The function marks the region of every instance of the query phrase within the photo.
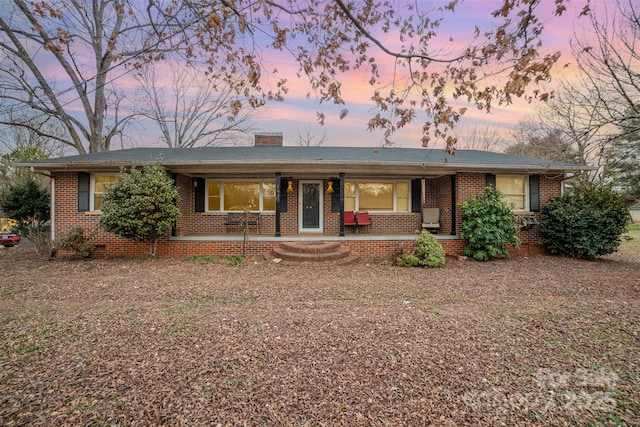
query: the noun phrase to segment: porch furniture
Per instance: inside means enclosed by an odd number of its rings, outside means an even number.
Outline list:
[[[359,227],[363,226],[367,227],[371,225],[371,221],[368,212],[364,212],[344,211],[344,226],[355,226],[355,233],[358,234],[359,232]]]
[[[260,213],[243,213],[231,212],[233,213],[228,213],[225,219],[225,225],[227,229],[234,228],[241,230],[246,220],[246,225],[247,229],[251,226],[255,226],[258,232],[260,232]]]
[[[422,229],[425,229],[434,234],[438,234],[440,229],[440,221],[439,223],[440,215],[440,208],[423,208],[422,213]]]
[[[367,234],[369,232],[369,228],[371,225],[371,221],[369,215],[369,213],[365,211],[361,211],[363,212],[356,212],[355,214],[356,224],[357,222],[356,233],[360,226],[362,226],[366,227]]]
[[[357,233],[357,223],[354,211],[344,211],[344,225],[347,226],[354,226]]]

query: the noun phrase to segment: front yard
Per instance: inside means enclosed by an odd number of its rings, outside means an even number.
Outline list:
[[[553,257],[522,257],[486,263],[451,260],[441,269],[426,270],[359,264],[347,266],[279,265],[254,260],[235,267],[225,260],[209,263],[182,260],[38,259],[24,249],[0,249],[0,425],[181,425],[322,426],[443,425],[640,425],[640,252],[636,245],[640,232],[632,231],[637,237],[624,243],[625,252],[592,262]]]

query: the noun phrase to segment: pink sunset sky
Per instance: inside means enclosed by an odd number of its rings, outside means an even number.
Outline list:
[[[287,77],[289,90],[285,101],[268,103],[266,107],[259,110],[252,120],[252,130],[256,132],[282,132],[285,145],[298,145],[298,135],[310,134],[317,139],[326,134],[325,146],[355,146],[374,147],[381,146],[385,139],[382,132],[372,133],[367,130],[367,123],[375,113],[371,97],[375,88],[368,83],[370,76],[365,71],[353,72],[341,77],[346,105],[319,104],[313,96],[307,98],[310,88],[307,80],[297,78],[298,65],[289,54],[263,50],[263,64],[265,71],[277,68],[279,72],[277,76],[265,76],[273,85],[279,77]],[[567,11],[560,17],[554,16],[555,0],[542,0],[538,16],[546,24],[541,53],[561,52],[561,57],[554,71],[554,80],[563,77],[571,78],[578,70],[571,53],[570,41],[574,38],[574,31],[582,33],[580,26],[587,24],[578,21],[578,15],[588,0],[565,0]],[[535,117],[535,110],[544,106],[541,102],[528,103],[518,98],[511,106],[494,106],[489,114],[470,107],[453,134],[458,136],[460,149],[465,147],[465,134],[477,126],[495,128],[505,139],[510,140],[510,132],[520,120]],[[500,0],[465,0],[458,5],[454,13],[445,15],[445,24],[438,30],[439,40],[448,40],[450,34],[455,41],[441,48],[447,52],[455,50],[458,41],[468,42],[475,26],[487,31],[491,18],[491,13],[500,4]],[[141,121],[126,129],[128,137],[121,146],[116,140],[112,144],[112,149],[134,146],[162,146],[157,124]],[[422,128],[423,122],[418,115],[417,120],[391,137],[396,147],[415,148],[421,147]],[[137,81],[125,70],[115,69],[112,75],[120,87],[128,91],[136,87]],[[389,82],[393,64],[391,60],[380,52],[372,51],[381,70],[387,69],[388,73],[382,76],[382,81]],[[605,8],[609,5],[614,5],[614,0],[591,0],[592,8]],[[440,5],[442,1],[419,0],[419,4],[423,7]],[[317,112],[325,113],[325,124],[321,127],[317,122]],[[345,107],[350,111],[345,119],[339,119],[340,111]],[[443,147],[443,142],[433,139],[429,147]],[[555,81],[547,83],[552,88]]]
[[[364,146],[381,146],[384,142],[384,134],[367,131],[367,123],[374,113],[373,104],[370,100],[374,88],[368,84],[369,74],[353,72],[343,80],[343,94],[347,106],[320,105],[313,97],[306,98],[309,88],[305,81],[290,78],[288,84],[291,89],[284,102],[268,104],[255,119],[254,129],[258,131],[283,133],[285,145],[298,145],[298,134],[312,133],[319,137],[326,133],[325,145]],[[542,17],[546,20],[542,52],[561,52],[561,57],[554,71],[555,80],[561,76],[569,78],[576,72],[577,68],[571,53],[570,41],[574,36],[574,27],[580,32],[577,17],[587,1],[581,0],[566,1],[567,11],[560,17],[553,16],[555,1],[545,0],[542,6]],[[470,107],[455,132],[464,147],[464,134],[475,126],[496,128],[507,140],[511,129],[522,119],[534,117],[537,109],[544,106],[541,102],[528,103],[521,99],[517,99],[511,106],[494,106],[489,114]],[[448,25],[440,28],[440,35],[453,35],[460,39],[460,34],[471,34],[480,17],[490,17],[490,12],[495,9],[496,2],[487,0],[468,0],[461,3],[447,21]],[[397,133],[390,139],[399,147],[412,148],[421,147],[421,136],[422,122],[417,121]],[[289,58],[290,69],[286,71],[286,61],[278,61],[279,57],[275,55],[264,62],[265,68],[277,68],[283,74],[296,76],[297,66]],[[325,125],[317,125],[316,115],[318,111],[325,113]],[[350,114],[344,119],[338,118],[341,108],[347,108]],[[443,147],[443,141],[432,140],[431,147]],[[601,7],[612,1],[603,0],[596,4]],[[390,64],[390,59],[379,56],[378,61],[386,60]],[[552,87],[554,81],[547,83]]]

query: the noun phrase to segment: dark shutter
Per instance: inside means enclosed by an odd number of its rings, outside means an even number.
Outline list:
[[[496,188],[496,175],[494,174],[486,174],[486,181],[485,185],[488,187]]]
[[[286,213],[288,210],[288,192],[287,194],[288,182],[293,179],[289,178],[282,178],[281,180],[280,195],[280,201],[279,205],[281,214],[282,213]]]
[[[78,174],[78,212],[85,212],[89,211],[90,207],[90,173],[80,172]]]
[[[531,175],[529,178],[529,198],[530,196],[529,207],[530,211],[535,212],[540,212],[540,175]]]
[[[205,179],[201,178],[197,178],[195,181],[195,212],[205,212],[205,198],[206,194],[205,187]]]
[[[341,209],[340,208],[340,190],[341,192],[340,184],[340,180],[338,179],[332,179],[334,192],[332,193],[331,194],[331,212],[335,213],[339,213]]]
[[[411,182],[411,211],[415,213],[416,212],[421,212],[422,180],[420,179],[413,179]]]

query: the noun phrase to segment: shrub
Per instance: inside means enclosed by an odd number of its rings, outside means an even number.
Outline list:
[[[515,248],[519,248],[521,241],[516,235],[520,228],[511,206],[503,200],[500,192],[491,187],[487,187],[484,193],[465,201],[461,205],[461,210],[463,217],[460,236],[468,241],[464,254],[478,260],[486,261],[499,256],[510,256],[506,243],[511,243]]]
[[[618,194],[608,187],[583,186],[575,188],[564,195],[551,198],[542,209],[542,218],[540,226],[541,234],[541,242],[551,253],[592,260],[599,256],[616,252],[620,242],[620,236],[625,231],[629,213],[622,196]]]
[[[91,232],[86,230],[81,227],[75,227],[64,234],[58,239],[56,239],[55,244],[56,249],[60,249],[73,251],[75,255],[87,258],[92,256],[94,253],[96,248],[94,242],[95,232]]]
[[[102,214],[99,220],[99,224],[105,231],[112,232],[122,237],[140,242],[148,242],[150,255],[155,256],[158,239],[164,236],[178,218],[180,214],[177,204],[179,197],[177,190],[172,180],[167,174],[165,169],[159,162],[145,167],[141,170],[134,169],[127,173],[121,173],[116,180],[104,192],[101,206]]]
[[[41,253],[48,247],[49,241],[49,234],[45,228],[45,226],[50,217],[50,199],[48,191],[40,186],[33,177],[27,179],[16,184],[9,185],[0,195],[0,210],[9,218],[16,220],[18,231],[27,237],[32,243],[35,249],[36,253]]]
[[[425,267],[432,268],[444,265],[445,261],[445,254],[444,250],[433,235],[424,229],[416,238],[413,251],[404,253],[396,257],[395,264],[404,267]]]

